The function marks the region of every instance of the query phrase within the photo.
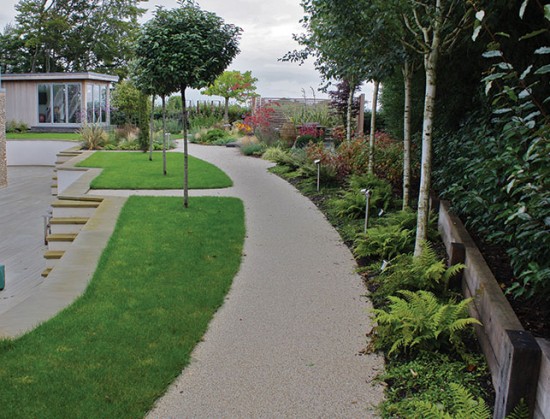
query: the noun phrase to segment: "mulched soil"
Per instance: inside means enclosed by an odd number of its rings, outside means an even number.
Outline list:
[[[520,298],[514,299],[510,296],[505,294],[524,328],[529,331],[536,337],[540,337],[550,339],[550,303],[536,298],[528,299]],[[481,238],[470,232],[476,244],[480,250],[493,274],[504,291],[511,286],[516,279],[510,264],[510,261],[504,248],[484,242]]]

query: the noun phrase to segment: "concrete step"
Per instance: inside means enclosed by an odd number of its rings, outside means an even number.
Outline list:
[[[72,243],[77,236],[76,232],[71,234],[50,234],[47,236],[48,248],[51,251],[65,251],[69,249]]]
[[[51,204],[52,208],[52,215],[54,218],[81,217],[88,217],[92,216],[96,209],[100,204],[101,202],[96,201],[82,200],[57,200]]]
[[[50,260],[57,260],[61,258],[64,255],[65,251],[55,251],[49,250],[44,253],[44,258]]]
[[[64,217],[60,218],[50,218],[50,228],[51,234],[74,234],[78,233],[87,222],[90,219],[86,217]]]
[[[45,271],[42,271],[41,276],[45,278],[48,276],[51,271],[52,271],[53,267],[48,267],[43,270]]]

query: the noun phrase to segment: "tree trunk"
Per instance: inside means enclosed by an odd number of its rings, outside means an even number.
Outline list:
[[[225,97],[225,101],[224,116],[224,124],[229,124],[229,117],[228,113],[229,101],[229,97]]]
[[[406,60],[402,69],[404,81],[404,120],[403,143],[404,150],[403,161],[403,209],[409,208],[410,194],[411,158],[410,154],[411,150],[411,96],[412,76],[413,72],[411,66]]]
[[[162,102],[163,124],[163,173],[166,177],[167,174],[166,159],[166,106],[165,95],[162,95]]]
[[[368,173],[371,174],[374,172],[374,156],[375,142],[376,120],[376,116],[377,102],[379,86],[379,81],[375,80],[374,82],[374,86],[372,102],[371,120],[370,129],[369,144],[368,167]]]
[[[351,126],[352,114],[353,96],[355,88],[354,87],[350,81],[349,84],[349,91],[347,107],[346,120],[346,139],[348,142],[351,141]]]
[[[424,62],[426,77],[425,102],[424,107],[422,142],[422,148],[421,171],[417,221],[417,226],[414,256],[419,256],[422,251],[423,244],[427,238],[427,232],[429,213],[429,195],[431,183],[432,153],[432,134],[434,110],[434,106],[436,91],[436,68],[439,50],[438,35],[434,31],[434,39],[431,50],[424,57]]]
[[[152,108],[151,106],[150,125],[150,130],[149,149],[149,160],[152,161],[153,159],[153,146],[154,126],[154,108],[155,96],[153,93],[151,102]]]
[[[186,86],[181,84],[180,89],[182,101],[182,118],[183,124],[184,158],[184,207],[188,208],[189,203],[188,202],[188,153],[187,130],[187,111],[185,94]]]

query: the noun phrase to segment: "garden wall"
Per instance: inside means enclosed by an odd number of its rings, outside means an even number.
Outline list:
[[[525,331],[476,245],[459,218],[449,212],[449,202],[441,201],[439,207],[439,217],[438,226],[451,263],[463,262],[466,266],[462,275],[462,285],[465,296],[474,298],[474,303],[471,308],[471,314],[482,322],[482,327],[475,328],[490,369],[496,394],[494,419],[504,418],[523,398],[528,404],[533,418],[550,419],[550,341],[542,339],[535,339],[530,332]]]

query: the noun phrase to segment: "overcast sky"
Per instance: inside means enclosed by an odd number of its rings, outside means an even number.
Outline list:
[[[303,32],[299,21],[304,14],[299,0],[278,0],[274,1],[252,0],[199,0],[198,2],[202,9],[214,12],[228,23],[235,24],[243,29],[240,45],[241,52],[227,69],[243,71],[251,70],[254,77],[258,78],[257,93],[265,97],[302,97],[304,88],[307,97],[312,98],[312,87],[317,97],[326,97],[326,95],[317,91],[321,84],[321,80],[311,61],[301,66],[295,63],[281,62],[277,61],[287,52],[301,47],[292,39],[292,34]],[[0,11],[0,27],[3,28],[7,23],[15,21],[15,5],[19,0],[2,0],[2,7]],[[160,5],[168,9],[179,6],[176,0],[151,0],[140,4],[149,11],[140,19],[144,22],[151,18],[156,6]],[[198,98],[197,93],[187,95],[192,99]],[[367,103],[370,97],[369,89],[363,89],[367,94]]]

